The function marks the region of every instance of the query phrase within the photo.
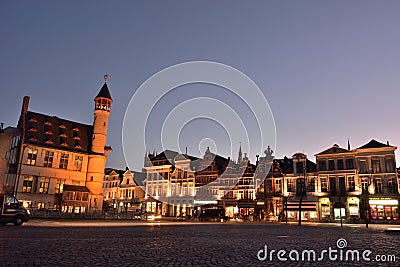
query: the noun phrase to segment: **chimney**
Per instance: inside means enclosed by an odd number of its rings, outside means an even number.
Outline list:
[[[18,124],[18,128],[24,130],[25,128],[25,117],[28,111],[29,104],[30,98],[29,96],[24,96],[23,101],[22,110],[21,108],[21,113]]]
[[[0,132],[4,131],[3,130],[4,123],[0,123]]]
[[[388,140],[387,143],[388,147],[390,145]]]

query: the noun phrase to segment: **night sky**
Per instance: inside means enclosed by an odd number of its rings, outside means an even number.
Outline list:
[[[297,152],[305,152],[312,161],[315,154],[335,144],[346,148],[348,137],[353,148],[361,146],[373,138],[385,143],[388,139],[392,145],[400,145],[399,103],[400,95],[400,1],[152,1],[0,1],[0,66],[1,90],[0,121],[6,126],[16,126],[24,94],[31,96],[30,110],[88,124],[93,122],[94,98],[104,82],[103,75],[109,74],[108,86],[114,101],[110,118],[108,144],[114,148],[106,165],[123,169],[126,164],[123,157],[121,138],[124,115],[131,98],[139,86],[151,76],[165,68],[183,62],[201,60],[219,62],[234,67],[249,76],[263,92],[272,110],[276,126],[276,157],[290,156]],[[237,157],[238,142],[226,143],[227,132],[213,121],[197,120],[185,126],[181,138],[182,146],[188,146],[189,154],[200,156],[198,141],[204,138],[213,138],[221,155]],[[198,96],[210,96],[224,100],[235,108],[245,121],[252,119],[251,113],[243,104],[220,88],[205,84],[196,84],[180,87],[158,103],[158,114],[165,113],[183,101]],[[149,127],[153,129],[149,149],[162,150],[157,139],[163,116],[155,116]],[[250,152],[250,160],[255,161],[255,154],[261,154],[261,149]]]

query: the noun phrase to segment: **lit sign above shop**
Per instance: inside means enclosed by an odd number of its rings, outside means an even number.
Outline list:
[[[383,198],[370,198],[369,203],[369,204],[374,205],[398,205],[398,201],[397,199]]]

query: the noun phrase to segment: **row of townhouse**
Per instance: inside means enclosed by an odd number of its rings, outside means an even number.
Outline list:
[[[242,157],[240,148],[238,159],[236,162],[212,153],[207,149],[203,157],[198,158],[168,150],[158,154],[146,154],[144,170],[146,177],[140,184],[146,192],[142,206],[145,211],[166,216],[196,216],[202,206],[223,208],[229,217],[239,216],[254,219],[277,220],[286,218],[290,220],[327,221],[343,220],[357,222],[366,218],[378,221],[391,221],[399,219],[399,186],[395,155],[397,147],[372,140],[368,143],[355,149],[343,148],[335,145],[315,155],[317,163],[311,162],[304,153],[296,153],[291,158],[274,159],[270,147],[265,152],[265,156],[258,159],[255,165],[250,163],[246,155]]]
[[[368,143],[355,149],[345,149],[335,145],[315,155],[317,164],[308,160],[306,155],[299,153],[294,154],[292,158],[274,159],[271,170],[264,183],[265,208],[268,219],[288,218],[293,220],[328,221],[346,220],[350,222],[356,222],[367,219],[377,221],[391,221],[399,219],[399,197],[398,176],[395,164],[395,153],[396,147],[373,140]]]

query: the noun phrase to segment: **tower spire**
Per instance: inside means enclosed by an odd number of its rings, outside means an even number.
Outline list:
[[[348,137],[348,150],[350,150],[350,142]]]
[[[238,155],[238,162],[239,164],[242,160],[242,153],[241,142],[239,142],[240,144]]]

